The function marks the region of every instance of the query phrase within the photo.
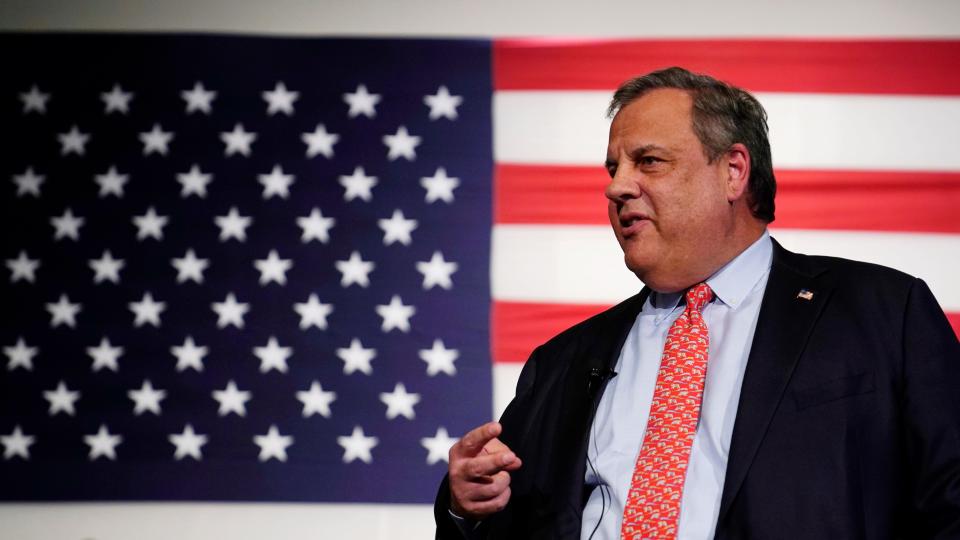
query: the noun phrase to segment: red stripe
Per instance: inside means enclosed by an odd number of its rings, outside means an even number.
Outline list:
[[[491,344],[493,360],[497,362],[524,362],[535,348],[563,330],[606,309],[611,306],[602,305],[545,304],[496,301],[492,305],[491,322]]]
[[[960,173],[905,171],[846,171],[778,170],[777,218],[773,226],[784,228],[957,233],[960,229]],[[606,202],[602,192],[609,179],[601,167],[581,167],[499,164],[495,173],[495,222],[506,224],[607,224]]]
[[[495,362],[510,363],[525,362],[533,349],[562,331],[608,308],[608,305],[541,304],[498,301],[494,303],[492,311],[492,353]],[[946,314],[954,330],[960,338],[960,311]]]
[[[751,40],[630,40],[598,41],[542,40],[501,40],[494,43],[494,83],[497,90],[612,90],[629,77],[663,67],[679,65],[698,72],[704,72],[739,86],[756,91],[893,94],[960,95],[960,40],[788,40],[761,39]]]

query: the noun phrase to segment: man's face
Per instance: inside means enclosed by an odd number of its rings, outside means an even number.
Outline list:
[[[692,128],[692,99],[688,93],[674,89],[658,89],[649,92],[629,103],[618,112],[611,125],[606,162],[612,180],[606,190],[611,224],[624,253],[627,267],[649,286],[664,293],[680,290],[707,278],[724,262],[717,259],[725,252],[724,242],[733,229],[734,215],[728,195],[728,164],[722,157],[711,164]]]

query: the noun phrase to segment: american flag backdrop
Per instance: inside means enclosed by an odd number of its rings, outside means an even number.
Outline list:
[[[756,92],[768,110],[779,189],[773,235],[790,250],[870,260],[925,278],[955,326],[960,329],[960,154],[956,150],[960,134],[960,41],[743,40],[655,41],[433,40],[249,38],[219,36],[5,35],[0,43],[21,53],[10,58],[2,98],[3,250],[8,276],[0,286],[1,340],[8,367],[0,378],[1,497],[6,500],[219,500],[429,503],[445,467],[445,450],[460,434],[503,410],[526,354],[552,334],[640,290],[605,223],[605,106],[613,87],[629,76],[672,64],[706,72]]]
[[[0,463],[3,499],[360,501],[422,503],[433,498],[454,435],[490,418],[491,376],[488,332],[491,152],[489,46],[484,41],[314,40],[189,36],[5,36],[1,38],[5,50],[25,51],[8,66],[3,113],[3,248],[9,278],[2,282],[2,341],[7,361],[0,388],[4,458]]]

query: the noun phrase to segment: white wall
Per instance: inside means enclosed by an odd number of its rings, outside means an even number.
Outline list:
[[[635,37],[819,36],[836,37],[960,37],[960,3],[956,0],[901,1],[783,0],[705,0],[576,2],[485,0],[363,0],[238,2],[225,0],[127,1],[58,1],[0,0],[0,30],[167,31],[210,31],[271,34],[348,35]],[[429,507],[359,505],[319,508],[311,505],[169,504],[76,504],[56,505],[0,504],[0,538],[23,540],[200,539],[432,538],[432,517]]]
[[[960,3],[955,0],[847,0],[683,0],[661,1],[641,0],[573,1],[529,0],[277,0],[262,2],[219,0],[114,0],[1,0],[0,5],[0,30],[182,30],[301,34],[403,34],[441,36],[604,36],[615,37],[702,36],[960,36]]]

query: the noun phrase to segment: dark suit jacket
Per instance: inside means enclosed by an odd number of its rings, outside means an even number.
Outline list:
[[[788,252],[774,242],[773,260],[746,369],[732,438],[715,539],[883,539],[960,538],[960,343],[924,282],[888,268],[836,258],[805,256]],[[627,333],[648,295],[648,290],[566,331],[535,350],[521,373],[516,397],[504,413],[502,440],[523,459],[523,467],[511,475],[512,499],[505,510],[483,521],[478,532],[485,538],[579,538],[582,510],[588,495],[583,482],[589,426],[605,382],[595,374],[614,366]],[[445,478],[436,502],[437,538],[462,538],[448,514],[449,489]],[[796,296],[802,288],[814,293],[809,301]]]

